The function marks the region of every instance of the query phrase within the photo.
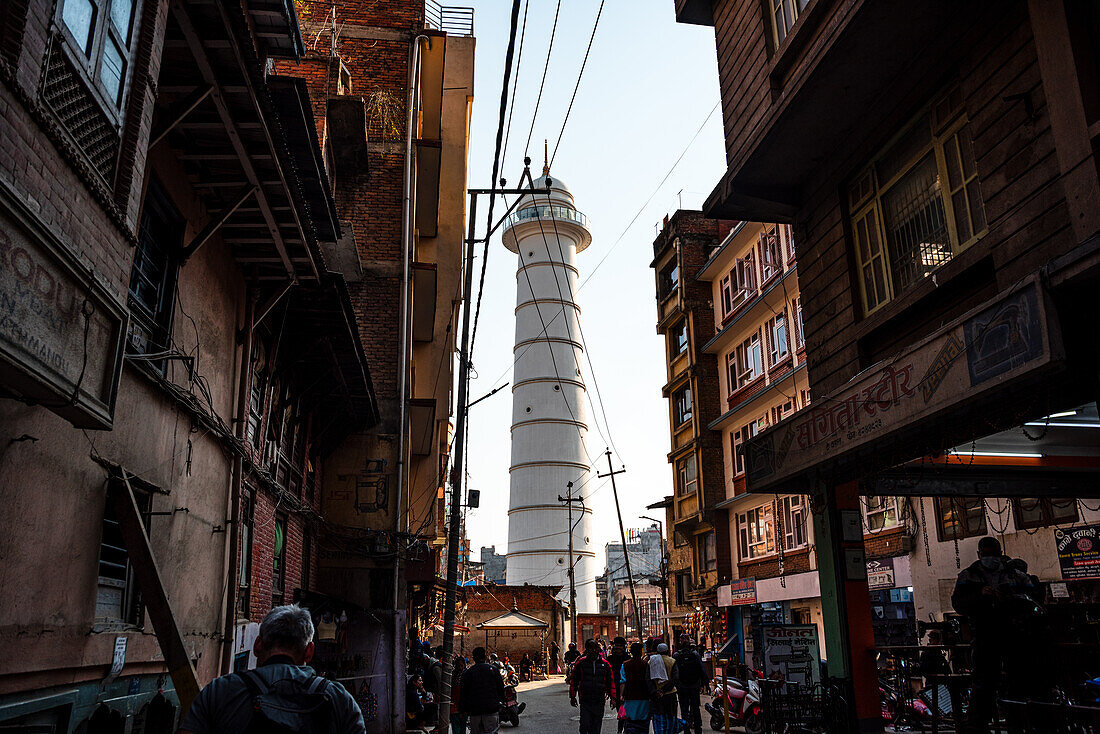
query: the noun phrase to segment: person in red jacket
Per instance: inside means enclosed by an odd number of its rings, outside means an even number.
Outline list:
[[[585,642],[585,655],[574,662],[570,679],[570,704],[577,708],[579,695],[580,722],[579,729],[580,734],[600,734],[603,717],[605,699],[609,699],[613,706],[616,700],[616,688],[610,664],[600,655],[598,646],[594,640],[590,639]]]

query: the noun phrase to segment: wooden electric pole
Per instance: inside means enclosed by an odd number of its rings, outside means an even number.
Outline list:
[[[609,448],[605,450],[609,470],[607,474],[597,474],[597,478],[610,477],[612,485],[620,533],[624,554],[624,564],[627,572],[636,627],[640,641],[642,636],[641,616],[637,601],[634,581],[629,560],[629,551],[622,519],[620,506],[615,478],[617,474],[625,473],[625,467],[617,471],[613,470],[611,462],[611,452]]]
[[[577,621],[575,573],[573,541],[573,533],[574,529],[572,517],[572,502],[581,502],[583,511],[583,498],[573,498],[571,494],[573,485],[571,480],[567,485],[566,497],[558,496],[558,501],[566,503],[568,515],[568,558],[569,568],[568,575],[570,586],[570,602],[571,636],[573,641],[577,643]]]

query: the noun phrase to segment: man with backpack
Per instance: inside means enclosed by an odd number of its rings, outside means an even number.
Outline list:
[[[604,702],[609,699],[614,704],[616,697],[616,688],[610,665],[600,654],[597,643],[591,639],[585,641],[585,655],[575,661],[570,679],[570,704],[577,708],[579,699],[580,720],[579,729],[580,734],[600,734],[604,712]]]
[[[677,698],[679,702],[680,716],[688,722],[688,726],[697,734],[702,734],[702,721],[700,711],[700,690],[706,683],[706,674],[703,662],[687,635],[680,638],[679,648],[674,656]]]
[[[272,608],[261,624],[253,649],[260,666],[255,669],[219,677],[208,683],[196,698],[180,726],[180,734],[236,734],[274,731],[308,733],[364,734],[365,730],[362,714],[354,699],[340,683],[320,678],[307,664],[314,655],[314,628],[309,612],[294,604]]]

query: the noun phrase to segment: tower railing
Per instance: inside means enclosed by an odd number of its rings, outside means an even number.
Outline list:
[[[556,218],[560,220],[572,221],[586,227],[588,226],[588,219],[584,214],[574,209],[563,206],[545,205],[547,206],[528,207],[517,211],[508,217],[505,223],[505,228],[510,227],[521,221],[536,218]]]
[[[425,27],[446,32],[451,35],[474,36],[474,11],[473,7],[455,6],[444,6],[434,0],[425,0],[424,9]]]

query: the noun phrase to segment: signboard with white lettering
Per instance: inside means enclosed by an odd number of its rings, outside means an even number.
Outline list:
[[[786,681],[803,686],[810,686],[820,681],[820,658],[817,626],[813,625],[766,625],[761,628],[765,668],[765,675],[769,677],[776,673]]]
[[[1100,578],[1100,525],[1062,529],[1054,529],[1062,578],[1067,580]]]
[[[867,575],[868,590],[891,589],[895,587],[895,579],[894,558],[885,558],[883,559],[866,561]]]
[[[753,577],[732,580],[731,584],[719,586],[717,592],[719,607],[725,607],[752,604],[756,604],[756,583]]]
[[[120,378],[127,312],[60,241],[0,183],[0,394],[41,404],[80,428],[108,429],[112,424],[116,394]]]
[[[990,304],[976,309],[946,329],[858,376],[848,385],[746,442],[747,485],[751,492],[772,491],[813,469],[853,460],[859,450],[868,451],[885,439],[895,437],[901,430],[945,412],[963,399],[971,400],[1053,363],[1061,353],[1048,324],[1046,300],[1037,277]]]

